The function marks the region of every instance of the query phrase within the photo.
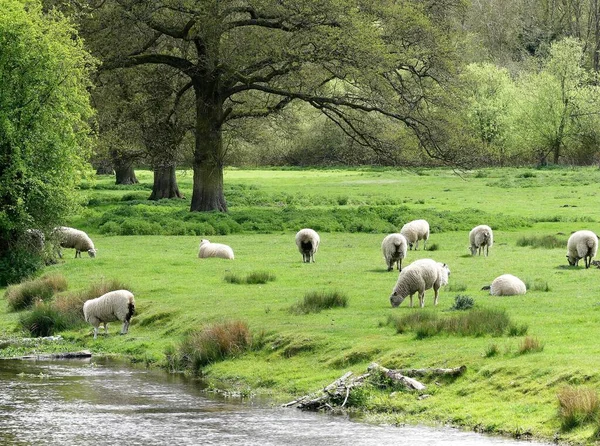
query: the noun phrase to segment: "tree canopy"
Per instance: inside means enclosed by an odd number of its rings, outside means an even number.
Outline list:
[[[6,0],[0,3],[0,140],[0,281],[4,283],[16,279],[35,268],[34,262],[28,261],[31,256],[22,249],[26,228],[37,228],[45,231],[60,222],[75,205],[74,190],[79,178],[88,168],[86,162],[89,154],[91,134],[89,122],[92,112],[89,102],[89,74],[94,66],[94,61],[85,50],[73,26],[57,13],[43,14],[40,3],[20,0]]]

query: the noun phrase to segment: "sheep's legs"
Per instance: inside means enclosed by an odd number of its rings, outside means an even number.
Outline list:
[[[122,331],[121,329],[121,334],[124,335],[128,333],[129,321],[125,321],[123,324]]]
[[[420,307],[423,308],[424,306],[424,291],[422,292],[419,291],[419,297]]]
[[[437,306],[438,302],[439,293],[439,289],[434,289],[434,305]]]

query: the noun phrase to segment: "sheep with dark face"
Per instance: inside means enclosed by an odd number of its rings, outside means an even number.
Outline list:
[[[591,264],[592,258],[596,256],[598,245],[598,238],[594,232],[587,230],[581,230],[573,233],[569,238],[567,244],[567,257],[569,265],[574,266],[578,265],[579,259],[584,259],[585,267],[588,268]]]
[[[421,259],[412,263],[403,269],[400,273],[396,284],[390,297],[390,302],[393,307],[397,307],[404,301],[406,297],[410,296],[410,306],[413,307],[413,297],[414,293],[419,292],[419,297],[420,307],[424,307],[424,294],[427,289],[433,288],[434,292],[434,305],[438,304],[439,289],[443,286],[448,284],[450,270],[446,264],[430,259]]]
[[[295,237],[295,241],[299,251],[302,255],[304,264],[305,263],[315,262],[314,255],[318,250],[320,242],[320,238],[317,232],[309,228],[305,228],[298,231]]]
[[[406,239],[401,233],[393,233],[385,237],[381,245],[384,257],[389,271],[394,270],[394,264],[396,264],[398,271],[402,271],[402,260],[406,257],[408,244]]]
[[[135,303],[134,296],[129,290],[115,290],[107,293],[97,298],[88,300],[83,305],[84,319],[94,327],[94,339],[97,339],[98,330],[100,324],[104,324],[105,334],[108,334],[107,329],[107,322],[122,321],[123,323],[121,334],[127,334],[130,323],[130,320],[134,313],[135,309]]]

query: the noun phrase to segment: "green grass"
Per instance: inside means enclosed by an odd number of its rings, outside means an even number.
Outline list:
[[[290,312],[296,314],[320,313],[323,310],[338,307],[346,307],[348,304],[348,298],[346,294],[336,291],[310,291],[305,294],[303,299],[290,307]]]
[[[60,273],[66,278],[70,288],[53,299],[59,303],[65,294],[83,292],[101,280],[125,282],[136,296],[136,310],[128,336],[117,336],[117,327],[109,326],[109,336],[93,340],[89,324],[60,331],[68,349],[89,349],[95,354],[119,354],[150,366],[177,370],[177,353],[189,334],[203,327],[226,320],[244,321],[253,337],[264,330],[263,345],[201,367],[203,375],[213,387],[256,392],[282,402],[324,387],[349,370],[361,375],[373,360],[388,368],[467,367],[465,375],[451,382],[429,383],[430,398],[419,399],[411,393],[374,390],[360,398],[373,421],[450,424],[511,435],[529,432],[539,438],[585,443],[592,440],[596,426],[589,422],[564,431],[557,407],[557,393],[567,385],[600,389],[600,345],[594,336],[600,323],[599,271],[595,268],[567,267],[566,245],[537,249],[516,244],[518,240],[552,234],[564,241],[576,229],[600,230],[600,206],[596,206],[600,171],[594,168],[564,170],[484,169],[458,177],[449,170],[424,170],[425,175],[390,169],[270,170],[225,170],[225,182],[230,215],[188,213],[192,175],[178,176],[186,199],[153,203],[142,199],[152,185],[151,172],[136,172],[142,184],[134,187],[115,187],[107,176],[81,190],[82,201],[90,204],[66,223],[88,231],[98,249],[97,259],[75,259],[68,252],[61,263],[47,267],[43,273]],[[398,276],[387,272],[381,253],[381,240],[413,217],[431,219],[430,243],[439,246],[436,251],[409,251],[403,265],[426,257],[447,263],[452,271],[449,285],[441,289],[438,307],[433,306],[433,290],[426,291],[424,308],[390,307],[389,296]],[[381,322],[392,316],[431,313],[442,319],[458,312],[448,312],[457,294],[472,296],[476,308],[504,312],[515,325],[498,337],[438,335],[416,340],[413,331],[398,334],[394,328]],[[311,290],[335,290],[351,298],[349,306],[300,315],[290,313],[290,308]],[[494,297],[480,289],[505,272],[540,282],[521,296]],[[306,226],[320,227],[321,242],[315,263],[304,264],[294,242],[295,231]],[[494,230],[494,245],[488,257],[468,255],[468,231],[477,224],[489,224]],[[9,311],[5,294],[0,310],[0,339],[13,338],[23,333],[19,320],[29,310]],[[196,258],[201,237],[232,246],[236,254],[235,261]],[[267,271],[278,279],[267,284],[239,285],[223,280],[231,272],[243,278],[256,271]],[[543,350],[518,354],[526,335],[543,341]],[[11,349],[0,349],[0,355],[15,354]],[[151,235],[114,235],[139,232]]]

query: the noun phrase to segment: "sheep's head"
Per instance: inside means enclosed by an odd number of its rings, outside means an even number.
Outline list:
[[[95,249],[90,249],[87,251],[89,255],[91,258],[95,258],[96,256],[97,250]]]
[[[396,291],[395,291],[391,294],[390,298],[390,302],[393,308],[397,307],[405,300],[406,296],[402,296]]]
[[[469,248],[471,253],[471,255],[475,255],[477,251],[477,248],[475,246],[471,245]]]
[[[567,255],[567,259],[570,266],[575,266],[577,263],[579,259],[576,257],[574,257]]]
[[[206,244],[210,243],[210,241],[206,239],[202,239],[200,242],[200,246],[202,246]]]

